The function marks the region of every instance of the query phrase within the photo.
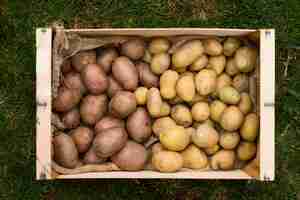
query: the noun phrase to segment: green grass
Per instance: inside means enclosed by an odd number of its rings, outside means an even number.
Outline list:
[[[298,0],[219,0],[214,2],[201,0],[129,0],[125,1],[115,0],[21,0],[0,1],[0,131],[1,140],[0,151],[0,199],[50,199],[196,199],[256,199],[276,199],[281,200],[300,199],[300,174],[299,170],[300,158],[300,71],[299,50],[292,49],[300,45],[300,5]],[[77,27],[85,28],[90,27],[233,27],[250,28],[269,27],[276,28],[277,39],[276,44],[277,61],[276,66],[276,162],[276,178],[274,182],[266,183],[254,181],[213,181],[169,180],[104,180],[82,181],[35,181],[35,53],[35,28],[49,25],[56,20],[62,21],[66,28]],[[286,76],[284,73],[287,60],[289,64]]]

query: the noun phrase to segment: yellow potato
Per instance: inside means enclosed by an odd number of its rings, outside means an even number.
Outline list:
[[[223,49],[225,57],[226,56],[232,56],[239,47],[240,47],[241,43],[239,39],[231,37],[230,37],[226,39],[223,45]]]
[[[176,105],[177,104],[184,103],[184,101],[179,97],[177,96],[173,98],[168,101],[171,105]]]
[[[229,149],[227,150],[233,149],[237,146],[240,140],[240,136],[239,136],[238,132],[225,132],[220,135],[220,140],[219,142],[221,146],[225,149]]]
[[[252,109],[252,101],[250,95],[247,93],[241,93],[241,98],[239,103],[238,106],[242,113],[245,114],[249,113]]]
[[[152,39],[149,45],[149,49],[150,53],[154,54],[163,53],[167,51],[170,47],[170,43],[168,39],[164,38],[156,38]]]
[[[226,86],[222,88],[219,92],[219,96],[220,100],[224,102],[224,103],[231,104],[235,104],[239,103],[240,99],[240,95],[238,91],[234,88],[230,86]]]
[[[151,161],[153,167],[157,170],[161,172],[175,172],[179,170],[183,167],[183,159],[180,153],[169,151],[161,151],[154,154]]]
[[[211,56],[208,60],[208,64],[207,68],[214,69],[217,74],[218,75],[222,73],[224,71],[226,63],[226,57],[224,55],[220,55],[218,56]]]
[[[184,127],[180,126],[174,126],[168,129],[164,129],[161,133],[160,131],[159,139],[161,144],[167,149],[173,151],[181,151],[187,147],[187,146],[190,142],[190,138],[188,134],[186,132]]]
[[[208,125],[212,127],[216,127],[215,126],[214,122],[210,119],[209,118],[203,122],[195,122],[193,123],[193,127],[197,129],[198,126],[204,124]]]
[[[236,66],[234,58],[229,58],[226,63],[225,70],[228,75],[233,76],[239,73],[239,70]]]
[[[211,56],[216,56],[222,54],[223,50],[223,46],[222,45],[218,40],[214,39],[207,39],[203,41],[204,51],[207,54]]]
[[[215,92],[217,84],[217,76],[215,71],[213,70],[208,69],[204,69],[202,70],[196,74],[195,79],[196,88],[200,95],[208,95],[214,92]]]
[[[171,69],[179,73],[183,73],[187,71],[187,67],[179,68],[172,67]]]
[[[167,70],[161,75],[160,80],[160,90],[161,96],[165,99],[171,99],[175,97],[176,95],[176,83],[179,77],[178,73],[176,71],[172,70]]]
[[[195,133],[196,131],[197,130],[193,127],[189,127],[184,130],[186,130],[186,134],[191,138],[191,135]]]
[[[170,64],[170,58],[169,54],[165,53],[159,53],[154,55],[151,60],[151,70],[153,73],[158,75],[161,74],[169,68]]]
[[[155,143],[151,148],[151,153],[153,154],[157,153],[161,151],[165,151],[166,150],[162,145],[161,143]]]
[[[147,101],[147,95],[148,89],[145,87],[139,87],[135,90],[134,94],[135,92],[136,101],[138,105],[145,105]]]
[[[208,58],[207,56],[203,54],[204,55],[202,55],[195,60],[189,68],[192,71],[199,71],[204,68],[208,65]]]
[[[178,125],[183,125],[181,126],[187,127],[191,125],[192,123],[192,116],[190,111],[188,107],[182,104],[179,104],[172,107],[171,112],[171,116],[175,121]]]
[[[255,156],[257,148],[256,150],[256,144],[252,142],[242,142],[238,145],[237,150],[237,155],[238,159],[244,161],[249,160]]]
[[[184,68],[192,64],[196,59],[202,55],[204,50],[203,47],[202,42],[199,40],[192,40],[190,41],[189,41],[184,44],[175,51],[172,57],[172,63],[175,68]]]
[[[221,89],[226,86],[230,86],[232,83],[231,77],[225,73],[220,74],[217,78],[217,90],[216,88],[217,95]]]
[[[160,113],[160,117],[168,116],[169,115],[171,111],[171,107],[170,106],[167,102],[163,101],[161,106]]]
[[[186,102],[191,106],[198,102],[204,101],[208,101],[208,97],[206,96],[199,95],[199,93],[196,93],[194,96],[194,97],[190,102]]]
[[[195,95],[195,86],[194,79],[193,75],[183,75],[185,76],[181,76],[177,81],[176,88],[176,92],[179,97],[185,101],[189,102],[190,100],[191,102]]]
[[[211,168],[215,170],[228,170],[233,169],[235,161],[235,152],[231,150],[221,150],[216,153],[216,154],[212,156],[211,161]]]
[[[204,148],[205,153],[208,155],[212,155],[219,151],[220,147],[217,143],[216,145],[212,146],[213,147]]]
[[[214,100],[210,105],[210,118],[215,121],[218,122],[219,122],[222,114],[226,107],[226,106],[227,105],[222,102],[218,100]]]
[[[259,124],[259,120],[256,114],[255,113],[251,113],[246,116],[242,126],[241,127],[240,131],[241,137],[245,140],[250,142],[254,142],[258,134]]]
[[[176,124],[174,120],[169,117],[161,117],[163,118],[159,118],[155,120],[152,126],[152,129],[154,133],[158,138],[160,134],[160,133],[164,131],[165,130],[169,129],[174,126],[176,126]]]
[[[195,104],[192,107],[191,111],[193,120],[198,121],[204,121],[208,119],[210,115],[210,109],[208,103],[204,102],[199,102]]]
[[[193,169],[200,169],[205,168],[208,164],[208,159],[205,153],[197,147],[195,145],[191,144],[185,150],[181,152],[181,154],[183,158],[183,167]]]
[[[233,79],[233,80],[232,84],[235,89],[239,92],[241,92],[248,91],[249,89],[249,77],[245,74],[240,74],[236,75]]]
[[[187,71],[183,72],[181,75],[180,73],[180,77],[187,76],[189,76],[194,77],[194,73],[189,71]]]
[[[160,115],[162,103],[163,102],[161,98],[159,90],[156,88],[150,88],[147,93],[147,107],[149,114],[153,117],[158,117]]]
[[[240,47],[236,52],[234,57],[236,66],[239,70],[241,72],[249,72],[253,71],[256,66],[258,54],[256,49],[244,46],[245,47]]]
[[[193,133],[191,138],[193,143],[199,147],[202,148],[206,148],[211,147],[217,144],[219,140],[219,135],[217,131],[212,127],[206,124],[202,124],[198,126],[195,133],[194,134]]]
[[[142,59],[144,61],[147,63],[151,63],[152,57],[151,53],[150,53],[146,48],[145,53]]]
[[[244,117],[242,113],[238,108],[239,107],[234,106],[230,106],[226,108],[225,108],[220,118],[220,122],[219,122],[223,129],[227,130],[228,131],[235,131],[238,129],[239,129],[243,122],[244,118]]]

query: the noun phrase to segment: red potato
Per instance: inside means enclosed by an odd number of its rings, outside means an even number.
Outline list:
[[[93,94],[100,94],[104,92],[105,92],[108,87],[108,80],[106,75],[104,71],[100,65],[94,64],[88,64],[82,71],[81,76],[84,83],[88,91]]]
[[[108,79],[108,83],[107,94],[110,98],[114,96],[117,92],[123,90],[122,86],[111,76],[109,76]]]
[[[94,133],[90,128],[82,126],[81,126],[77,128],[72,130],[70,133],[71,136],[76,146],[79,153],[83,153],[87,152],[92,143],[94,135]]]
[[[136,68],[134,64],[131,60],[126,57],[122,56],[123,57],[119,57],[113,62],[112,69],[112,73],[114,77],[121,85],[124,89],[128,90],[133,91],[137,88],[138,84],[138,73]]]
[[[142,39],[138,38],[139,39],[132,39],[125,42],[121,45],[121,55],[127,56],[129,58],[135,60],[137,60],[143,57],[145,52],[145,43]]]
[[[151,70],[149,64],[144,62],[138,62],[136,65],[137,71],[138,69],[139,78],[141,85],[142,85],[148,88],[155,87],[157,88],[159,85],[159,77],[154,74]]]
[[[86,88],[81,78],[81,77],[80,73],[74,72],[75,71],[67,73],[65,76],[64,76],[62,85],[63,85],[68,88],[71,89],[76,89],[80,90],[83,95],[86,91]]]
[[[56,98],[54,98],[53,103],[53,109],[59,112],[65,112],[70,110],[76,106],[80,101],[81,97],[81,93],[79,90],[69,89],[65,87],[61,87],[58,89],[58,93]]]
[[[110,102],[109,105],[109,110],[112,115],[121,118],[125,118],[129,115],[136,110],[137,103],[136,100],[134,93],[133,93],[126,91],[118,91],[113,97]]]
[[[73,56],[72,57],[72,65],[76,71],[80,72],[84,69],[86,65],[91,64],[95,64],[96,62],[96,51],[92,50],[87,50],[85,51],[81,51],[76,54]]]
[[[99,164],[103,163],[107,160],[106,158],[102,158],[97,156],[94,149],[92,148],[90,148],[85,154],[83,158],[83,163],[86,164]]]
[[[96,123],[95,128],[95,133],[97,134],[107,129],[118,127],[120,127],[124,128],[125,126],[125,125],[124,121],[118,118],[116,118],[112,116],[106,116],[101,119],[101,120]]]
[[[75,128],[79,126],[80,122],[80,114],[78,109],[77,108],[73,108],[73,109],[67,112],[62,115],[62,121],[65,127],[69,129]]]
[[[89,125],[93,125],[94,124],[98,121],[106,114],[108,105],[108,99],[106,95],[97,95],[99,96],[91,95],[86,95],[88,96],[84,97],[80,105],[80,112],[81,118],[83,122]]]
[[[72,60],[68,59],[64,61],[61,67],[61,72],[64,74],[66,74],[72,71],[72,66],[71,61]]]
[[[107,73],[109,73],[111,71],[111,67],[113,62],[119,55],[116,49],[112,47],[107,47],[109,48],[102,49],[99,51],[97,51],[98,55],[97,54],[97,59],[96,63],[103,67],[103,70]]]

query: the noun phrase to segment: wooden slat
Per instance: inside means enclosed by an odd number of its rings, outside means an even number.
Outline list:
[[[62,175],[55,177],[58,179],[111,179],[109,178],[116,179],[124,178],[128,179],[132,178],[151,179],[233,179],[237,180],[244,179],[252,179],[252,177],[251,177],[241,170],[236,170],[232,171],[204,171],[206,172],[201,171],[199,172],[195,171],[191,171],[171,173],[161,173],[153,171],[126,172],[113,172],[93,173],[89,173],[70,175]]]
[[[115,29],[107,28],[105,29],[68,29],[64,31],[72,33],[77,33],[81,35],[93,36],[102,35],[132,35],[149,37],[154,36],[165,36],[186,35],[199,35],[226,36],[232,36],[245,35],[258,30],[252,29],[233,29],[211,28],[117,28]]]
[[[36,128],[36,179],[40,180],[45,179],[50,179],[51,177],[51,125],[51,72],[52,38],[52,30],[48,28],[40,28],[36,30],[36,97],[37,109],[36,113],[37,117]]]
[[[274,29],[260,30],[260,96],[260,174],[260,179],[270,181],[274,180],[275,176],[275,116],[275,33]]]

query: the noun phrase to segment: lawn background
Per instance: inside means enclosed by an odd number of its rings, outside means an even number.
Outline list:
[[[292,200],[300,198],[300,58],[300,4],[298,0],[171,0],[51,0],[0,0],[0,145],[0,199],[28,199],[32,200],[39,199],[55,200],[60,199],[195,199],[217,200],[260,199]],[[55,21],[62,21],[66,28],[117,27],[217,27],[240,28],[276,28],[276,34],[276,131],[276,181],[268,183],[253,181],[208,181],[186,180],[102,180],[80,181],[35,181],[35,52],[35,28],[50,25]]]

